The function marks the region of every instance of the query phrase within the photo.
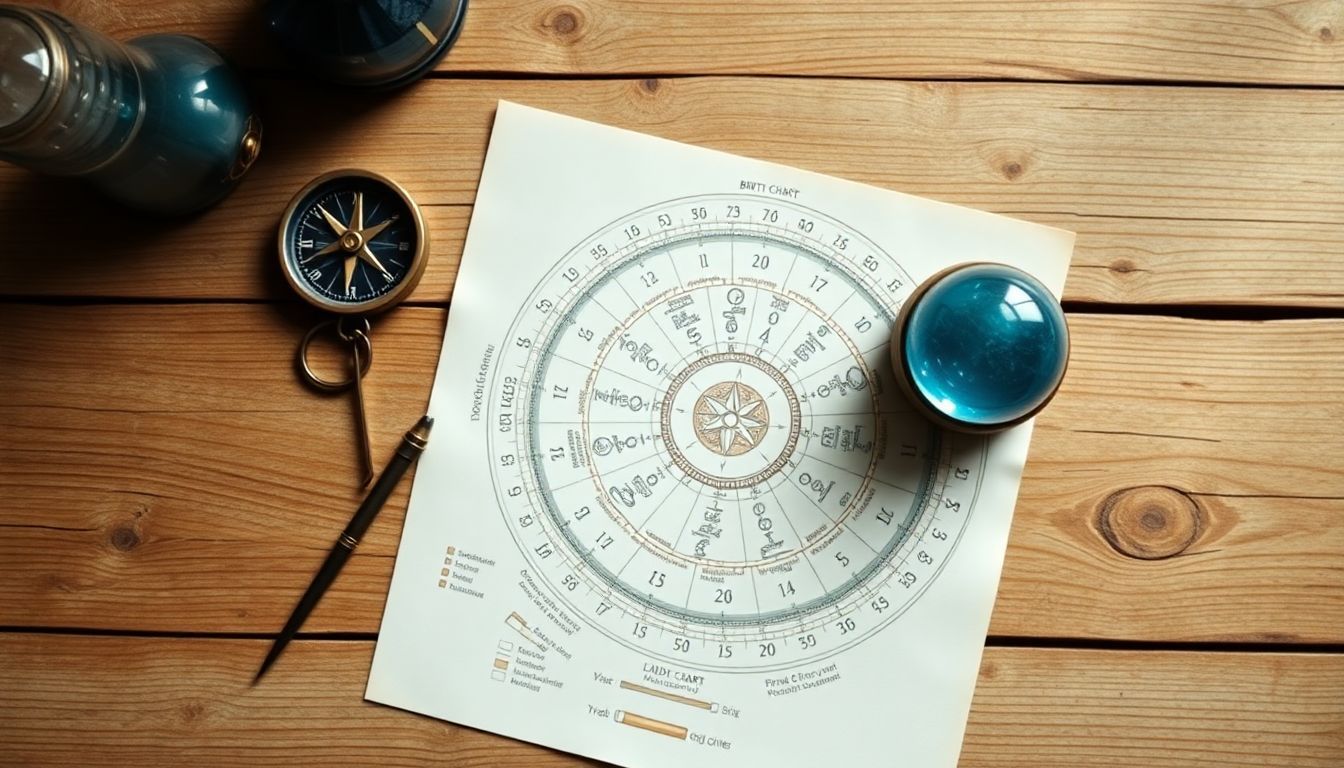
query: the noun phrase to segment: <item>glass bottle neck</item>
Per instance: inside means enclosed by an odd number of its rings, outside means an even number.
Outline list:
[[[0,19],[0,131],[13,127],[35,111],[46,90],[51,78],[51,58],[49,49],[35,28],[15,16],[3,15]]]
[[[99,33],[72,24],[53,12],[0,5],[0,105],[0,158],[43,172],[62,175],[89,174],[114,159],[138,129],[142,109],[140,80],[129,50]]]

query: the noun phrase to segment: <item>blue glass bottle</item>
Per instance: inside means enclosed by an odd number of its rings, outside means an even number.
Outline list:
[[[182,35],[150,35],[122,45],[47,10],[0,5],[0,158],[42,173],[86,178],[108,195],[137,209],[166,214],[189,213],[209,206],[231,191],[255,160],[260,148],[260,126],[239,78],[218,53],[200,40]]]

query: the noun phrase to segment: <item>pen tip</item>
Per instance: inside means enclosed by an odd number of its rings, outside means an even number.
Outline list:
[[[405,434],[404,439],[413,446],[422,451],[427,445],[431,429],[435,420],[427,414],[419,419]]]
[[[252,681],[251,685],[255,686],[267,672],[275,662],[288,641],[288,637],[282,634],[272,645]]]

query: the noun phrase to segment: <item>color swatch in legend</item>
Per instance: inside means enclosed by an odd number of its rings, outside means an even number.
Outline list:
[[[658,720],[622,710],[616,710],[613,719],[618,723],[679,739],[685,740],[689,733],[689,729],[683,726]]]
[[[447,587],[448,579],[451,569],[453,557],[456,551],[454,546],[446,546],[445,555],[443,562],[443,566],[440,571],[440,577],[438,581],[438,587],[442,589]]]
[[[511,657],[513,653],[514,647],[513,642],[502,640],[498,644],[496,654],[491,672],[492,679],[503,683],[506,679]]]
[[[713,712],[718,712],[719,708],[717,704],[690,697],[664,691],[628,681],[623,680],[619,683],[621,689],[627,690],[670,701]]]
[[[525,639],[534,644],[540,649],[544,651],[546,647],[541,641],[537,639],[530,629],[527,622],[516,612],[512,612],[505,618],[505,624],[516,632]]]

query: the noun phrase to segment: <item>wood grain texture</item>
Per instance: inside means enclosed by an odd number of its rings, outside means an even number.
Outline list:
[[[298,641],[257,688],[248,685],[266,643],[252,640],[152,639],[7,634],[0,637],[0,656],[7,682],[0,689],[0,733],[5,734],[5,759],[26,766],[165,766],[337,765],[576,766],[598,764],[523,743],[361,701],[372,650],[370,642]],[[990,648],[985,651],[960,762],[961,768],[1066,768],[1143,765],[1152,768],[1230,768],[1271,765],[1299,768],[1335,768],[1344,758],[1344,658],[1327,655],[1084,651]]]
[[[1073,315],[1070,368],[1060,394],[1037,420],[991,632],[1028,635],[1044,624],[1067,625],[1069,635],[1120,639],[1157,636],[1170,639],[1302,642],[1309,638],[1337,643],[1344,634],[1306,617],[1320,610],[1340,616],[1326,621],[1344,626],[1344,564],[1335,553],[1344,551],[1344,439],[1334,425],[1344,418],[1344,325],[1337,321],[1251,323]],[[1108,538],[1100,520],[1116,493],[1150,487],[1164,488],[1185,499],[1143,510],[1145,527],[1129,532],[1158,543],[1193,514],[1194,539],[1170,557],[1148,561]],[[1293,587],[1269,599],[1290,581]]]
[[[0,431],[0,625],[206,632],[268,632],[278,628],[358,500],[350,401],[311,394],[293,377],[293,346],[311,318],[269,305],[57,306],[0,305]],[[1163,641],[1344,642],[1344,434],[1336,427],[1344,415],[1344,321],[1249,323],[1074,315],[1072,362],[1063,389],[1037,423],[991,634]],[[378,321],[373,332],[376,364],[367,385],[375,455],[383,457],[424,408],[445,317],[439,309],[405,307]],[[307,625],[310,631],[376,631],[407,499],[403,486]],[[1112,494],[1146,486],[1171,487],[1177,501],[1141,508],[1125,541],[1193,528],[1198,533],[1175,556],[1146,561],[1109,542],[1124,516],[1100,523]]]
[[[262,158],[239,190],[218,207],[194,219],[167,222],[141,218],[111,206],[69,180],[45,179],[8,167],[0,169],[0,227],[13,258],[0,259],[0,295],[192,298],[287,298],[288,290],[277,276],[274,239],[279,214],[293,193],[319,172],[352,165],[370,167],[398,178],[426,206],[435,252],[416,299],[441,303],[449,299],[497,99],[508,99],[671,138],[1076,230],[1080,234],[1065,298],[1093,302],[1344,307],[1344,92],[944,83],[906,83],[747,78],[630,81],[433,81],[387,97],[350,97],[337,108],[289,83],[268,83],[261,93],[267,129]]]
[[[1228,766],[1293,766],[1299,768],[1338,766],[1344,759],[1344,659],[1336,655],[1136,652],[986,648],[960,760],[960,768],[1150,766],[1217,768]]]
[[[505,98],[628,128],[1062,227],[1080,233],[1065,298],[1106,305],[1257,306],[1256,312],[1337,315],[1344,304],[1344,9],[1340,0],[1041,1],[810,0],[740,3],[633,0],[472,0],[463,37],[429,80],[390,95],[351,95],[317,86],[291,72],[264,36],[259,0],[19,0],[55,8],[121,39],[168,30],[200,35],[247,68],[267,130],[261,161],[236,195],[192,220],[152,221],[113,207],[79,185],[0,166],[0,698],[0,763],[28,766],[347,765],[581,766],[592,762],[361,701],[373,643],[329,637],[296,641],[260,687],[247,686],[274,633],[360,498],[350,399],[313,394],[294,377],[293,345],[316,318],[293,300],[274,267],[275,218],[292,193],[319,172],[353,164],[393,174],[425,204],[436,254],[412,306],[377,320],[368,396],[375,456],[386,457],[400,432],[424,411],[496,101]],[[962,768],[1203,768],[1344,766],[1344,653],[1244,652],[1256,644],[1338,651],[1344,637],[1344,320],[1253,322],[1072,314],[1073,360],[1063,390],[1037,423],[990,632],[1005,646],[986,649],[962,755]],[[304,630],[313,633],[376,632],[408,499],[404,483]],[[1133,643],[1239,643],[1221,652],[1128,651]],[[244,634],[248,638],[101,636],[98,632]],[[1273,87],[1194,88],[1194,82]]]
[[[0,358],[6,381],[0,385],[0,466],[0,508],[5,567],[17,565],[10,555],[24,550],[33,567],[17,584],[1,587],[0,624],[136,627],[169,619],[159,628],[267,628],[290,609],[261,608],[292,604],[360,500],[351,396],[314,394],[298,381],[294,358],[297,341],[317,317],[294,307],[0,307],[0,322],[16,324]],[[376,465],[381,465],[402,433],[424,412],[443,329],[443,311],[403,309],[377,322],[373,336],[375,365],[364,382]],[[370,629],[380,613],[399,528],[399,518],[389,508],[370,532],[309,625]],[[388,506],[402,511],[409,485],[404,482]]]
[[[1344,8],[1334,0],[1298,0],[1289,4],[1264,0],[1192,0],[1181,4],[1131,0],[1108,2],[982,0],[950,3],[933,0],[781,0],[769,3],[653,2],[646,0],[508,0],[470,4],[462,36],[438,69],[449,72],[681,74],[746,73],[905,78],[997,78],[1094,81],[1157,80],[1338,85],[1344,82]],[[202,36],[248,66],[279,66],[281,59],[266,38],[259,5],[222,0],[59,0],[56,7],[122,38],[171,28]]]

